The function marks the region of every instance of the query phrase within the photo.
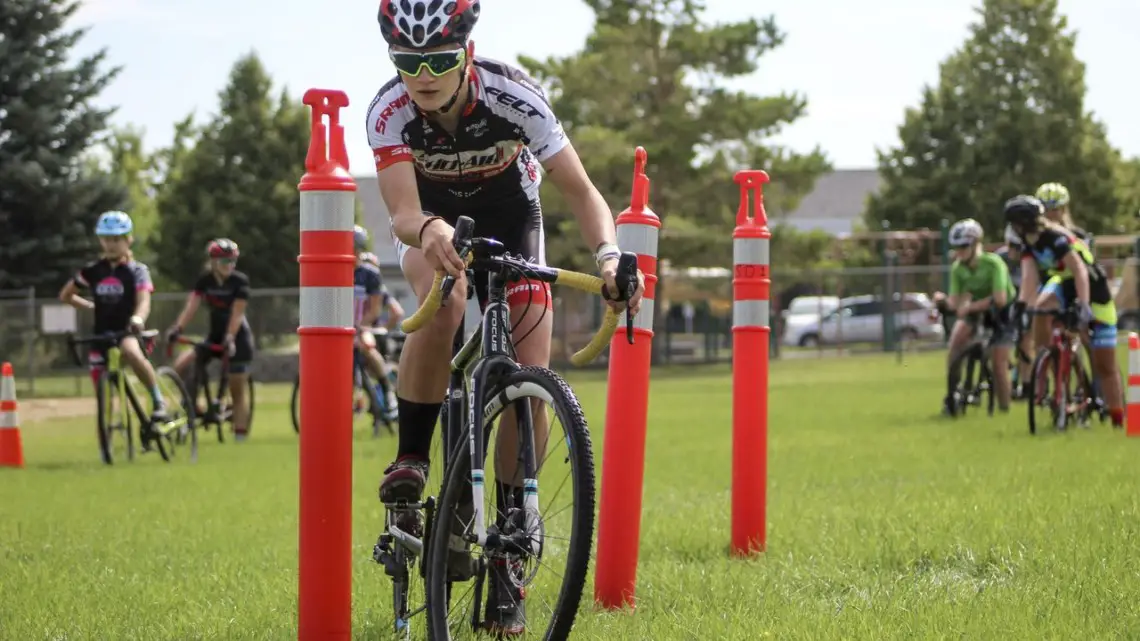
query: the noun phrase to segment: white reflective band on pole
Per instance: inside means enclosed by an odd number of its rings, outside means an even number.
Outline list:
[[[332,192],[326,191],[305,191],[300,193],[300,231],[351,231],[354,226],[355,193],[351,192],[339,191]]]
[[[762,300],[744,300],[742,301],[734,301],[733,306],[733,327],[769,327],[770,302]]]
[[[630,223],[616,225],[617,244],[622,251],[628,251],[657,258],[659,228],[650,225]]]
[[[6,429],[17,428],[19,427],[17,413],[14,411],[7,411],[3,412],[0,412],[0,429]]]
[[[1140,350],[1129,350],[1129,375],[1140,375]]]
[[[769,251],[770,239],[741,238],[733,239],[733,261],[735,265],[761,265],[768,266],[770,262]]]
[[[634,329],[653,330],[654,306],[654,300],[643,297],[639,311],[632,321]],[[619,318],[619,324],[617,330],[620,336],[625,330],[628,312],[622,312]]]
[[[353,327],[354,298],[354,287],[315,287],[310,286],[301,288],[300,297],[300,327],[349,328]]]
[[[1129,386],[1127,393],[1127,404],[1133,404],[1140,403],[1140,386]]]

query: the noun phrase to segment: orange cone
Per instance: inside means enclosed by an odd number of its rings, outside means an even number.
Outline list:
[[[23,454],[21,434],[18,426],[17,403],[13,370],[10,363],[6,362],[0,368],[0,467],[12,467],[23,468],[25,463]]]
[[[1126,435],[1132,437],[1140,437],[1140,335],[1134,332],[1129,334],[1129,369],[1126,390]]]

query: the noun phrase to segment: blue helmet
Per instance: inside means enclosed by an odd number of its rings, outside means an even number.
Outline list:
[[[129,215],[121,211],[108,211],[100,215],[96,224],[95,230],[96,236],[122,236],[129,235],[133,229],[133,224]]]
[[[354,247],[357,252],[367,250],[368,246],[368,233],[366,229],[359,225],[355,225],[353,231],[354,243]]]

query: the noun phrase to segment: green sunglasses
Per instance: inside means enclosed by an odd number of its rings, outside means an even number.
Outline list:
[[[446,74],[462,66],[466,59],[466,52],[464,48],[450,50],[424,53],[396,51],[389,51],[390,58],[399,72],[409,76],[417,76],[425,66],[431,75],[438,77]]]

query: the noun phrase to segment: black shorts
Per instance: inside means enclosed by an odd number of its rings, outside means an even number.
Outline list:
[[[236,374],[247,373],[252,362],[255,350],[252,333],[248,328],[243,326],[235,336],[235,353],[229,360],[229,373]],[[206,342],[216,344],[223,344],[225,332],[212,332],[206,337]],[[208,350],[200,351],[208,360],[221,355]]]
[[[546,264],[544,233],[541,205],[538,200],[523,197],[506,201],[498,206],[479,209],[457,210],[452,204],[450,210],[433,210],[430,201],[426,199],[422,202],[425,216],[438,215],[454,227],[460,216],[470,217],[474,222],[474,236],[492,238],[502,242],[508,252],[520,255],[526,260],[542,265]],[[513,306],[519,304],[545,304],[551,308],[549,288],[545,283],[512,283],[508,288],[508,302]],[[488,279],[486,274],[476,274],[474,285],[480,306],[485,306],[488,296]],[[397,257],[403,269],[403,259],[409,247],[396,238]]]

